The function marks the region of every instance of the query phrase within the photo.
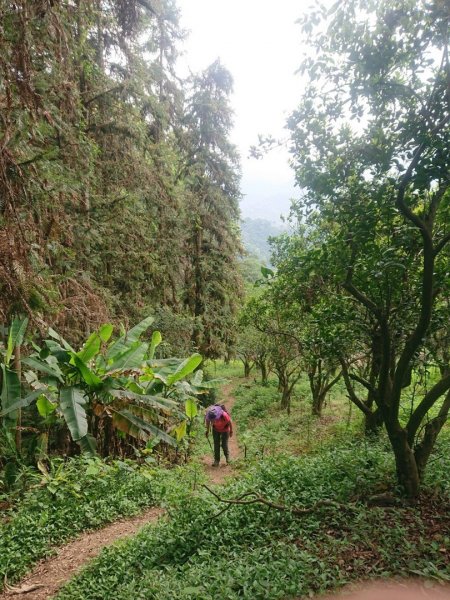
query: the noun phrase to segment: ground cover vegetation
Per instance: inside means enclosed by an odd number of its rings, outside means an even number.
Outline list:
[[[13,583],[26,573],[38,560],[54,554],[56,547],[89,529],[95,529],[118,518],[137,514],[150,505],[165,507],[172,499],[172,480],[176,480],[178,488],[192,486],[194,481],[201,481],[202,475],[192,466],[171,470],[155,467],[157,461],[110,460],[106,462],[101,459],[83,456],[67,460],[54,458],[45,472],[37,472],[31,468],[21,476],[27,479],[26,491],[2,503],[2,516],[0,522],[0,545],[1,549],[0,570],[3,583]]]
[[[245,499],[250,490],[288,509],[279,510],[260,504],[224,504],[200,486],[196,491],[181,486],[167,522],[149,526],[134,539],[109,548],[78,577],[59,593],[58,598],[105,598],[113,594],[119,599],[140,598],[273,598],[304,597],[341,586],[364,577],[419,576],[439,584],[450,579],[448,564],[450,541],[448,516],[442,512],[442,502],[448,502],[448,434],[441,438],[438,451],[440,459],[430,464],[421,501],[415,506],[368,507],[367,499],[391,488],[395,483],[395,462],[386,437],[370,443],[362,436],[352,442],[342,437],[337,443],[326,421],[321,426],[327,430],[326,441],[312,435],[307,453],[293,457],[288,440],[295,444],[300,433],[308,435],[304,424],[283,432],[282,443],[287,452],[265,453],[250,453],[240,460],[241,475],[216,492],[223,499]],[[259,385],[260,393],[270,391],[264,402],[265,409],[253,389],[242,387],[233,410],[241,440],[261,428],[276,426],[277,416],[287,414],[280,407],[276,387]],[[306,514],[296,515],[289,508],[306,509]],[[325,500],[331,502],[326,507],[319,504]]]

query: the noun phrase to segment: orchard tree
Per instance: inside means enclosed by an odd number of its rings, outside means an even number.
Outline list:
[[[236,355],[242,362],[244,366],[244,376],[249,378],[252,367],[256,366],[261,371],[261,383],[267,386],[269,371],[269,343],[266,335],[251,324],[251,320],[244,307],[239,320],[239,326],[236,347]]]
[[[353,385],[355,380],[368,390],[381,416],[395,455],[398,478],[408,496],[416,498],[429,456],[450,409],[450,376],[445,369],[434,385],[425,391],[405,421],[401,416],[401,407],[411,380],[411,372],[431,335],[449,326],[437,319],[437,305],[449,294],[448,253],[450,210],[450,113],[449,96],[450,66],[448,52],[450,12],[446,3],[405,0],[377,1],[343,0],[328,11],[321,5],[303,20],[303,30],[311,41],[312,50],[303,62],[302,71],[307,79],[306,90],[298,110],[290,118],[293,160],[298,183],[305,191],[298,210],[311,222],[318,219],[327,224],[328,236],[323,249],[332,260],[335,282],[340,284],[343,300],[366,312],[374,334],[368,345],[378,340],[372,353],[378,357],[369,378],[358,376],[349,360],[343,360],[342,367],[348,390],[359,401]]]
[[[269,285],[263,294],[251,299],[246,306],[245,313],[247,321],[263,334],[267,344],[266,348],[269,356],[271,367],[278,377],[278,388],[281,393],[281,408],[286,410],[290,414],[292,393],[295,385],[301,377],[302,342],[300,336],[297,306],[289,304],[283,301],[274,285],[275,281],[269,281]],[[266,268],[266,275],[271,279]]]

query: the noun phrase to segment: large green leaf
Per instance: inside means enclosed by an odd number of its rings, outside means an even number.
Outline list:
[[[60,393],[60,408],[68,427],[74,441],[80,441],[88,432],[88,425],[85,407],[87,401],[82,390],[73,386],[71,387],[63,388]]]
[[[213,389],[217,388],[222,385],[226,383],[227,383],[228,380],[224,378],[217,378],[212,380],[204,381],[198,385],[193,385],[197,390],[197,391]],[[194,383],[193,380],[192,383]]]
[[[203,379],[203,370],[200,369],[196,371],[191,381],[191,384],[195,386],[199,386],[202,383]]]
[[[28,357],[22,360],[22,362],[27,365],[34,369],[48,374],[62,382],[64,381],[63,376],[61,371],[57,365],[51,365],[48,363],[37,359],[33,357]]]
[[[24,398],[20,398],[16,401],[7,407],[4,407],[3,398],[2,401],[2,412],[0,412],[0,417],[7,415],[14,411],[27,407],[32,404],[32,402],[44,394],[42,390],[35,390]]]
[[[170,386],[174,383],[184,378],[195,370],[198,365],[202,362],[202,357],[199,353],[195,353],[181,363],[178,367],[175,372],[167,377],[167,385]]]
[[[127,434],[136,439],[147,442],[150,438],[150,434],[138,426],[125,415],[118,411],[114,411],[112,414],[112,421],[113,427]]]
[[[44,341],[46,347],[40,350],[39,355],[41,359],[45,359],[50,354],[55,357],[58,363],[65,363],[69,362],[71,355],[71,351],[67,350],[61,346],[61,344],[52,339],[48,339]]]
[[[15,318],[11,324],[9,331],[8,339],[7,348],[5,356],[5,364],[8,366],[15,348],[22,344],[24,335],[29,321],[27,317],[23,318],[24,319]]]
[[[150,424],[157,426],[159,423],[159,414],[157,410],[146,408],[141,406],[133,405],[127,405],[126,410],[130,412],[134,415],[140,418],[144,421]]]
[[[161,343],[162,339],[161,333],[158,331],[154,331],[152,335],[149,352],[149,360],[153,359],[156,347]]]
[[[83,452],[91,455],[95,455],[96,453],[96,439],[90,434],[86,434],[86,435],[79,440],[78,439],[78,444],[79,444],[82,451]]]
[[[40,416],[45,419],[49,417],[57,409],[57,405],[48,400],[46,396],[41,393],[36,403],[37,410]]]
[[[197,405],[194,399],[192,398],[188,398],[185,403],[185,408],[186,416],[191,420],[197,416],[198,412]]]
[[[108,323],[101,326],[98,333],[103,343],[107,343],[109,340],[113,332],[114,326]]]
[[[132,342],[137,341],[144,332],[151,326],[154,321],[154,317],[150,317],[152,316],[146,318],[127,332],[126,336],[127,340]]]
[[[75,351],[70,345],[63,337],[50,327],[49,327],[48,331],[48,335],[59,342],[65,350],[72,352],[76,352]]]
[[[175,433],[176,438],[178,442],[182,440],[185,436],[187,432],[187,422],[188,421],[184,420],[173,430]]]
[[[83,379],[87,385],[94,388],[98,388],[102,385],[102,381],[96,374],[92,372],[78,355],[74,354],[73,353],[72,358]]]
[[[137,342],[130,348],[119,356],[116,356],[116,358],[112,364],[108,366],[108,373],[119,369],[126,369],[135,368],[141,366],[143,362],[148,348],[148,344],[142,343]]]
[[[16,426],[17,418],[17,414],[16,410],[20,407],[15,406],[20,399],[21,393],[21,385],[17,373],[9,369],[4,365],[2,365],[2,383],[1,396],[0,394],[2,413],[8,416],[4,420],[4,424],[6,428],[11,428]]]
[[[172,411],[176,411],[178,408],[178,403],[162,396],[156,396],[139,394],[127,389],[123,390],[110,390],[111,395],[116,398],[131,400],[139,402],[159,410]]]
[[[107,361],[111,360],[115,361],[119,355],[121,355],[130,349],[130,346],[134,345],[139,339],[142,334],[150,327],[154,320],[154,317],[148,317],[142,321],[125,334],[121,336],[118,340],[111,345],[106,355]]]
[[[171,367],[176,366],[180,364],[180,359],[178,358],[170,357],[172,358],[160,359],[155,359],[147,361],[147,364],[152,368],[156,368]]]
[[[136,429],[144,431],[144,432],[157,437],[168,444],[174,446],[178,445],[175,439],[154,425],[134,414],[128,410],[122,410],[120,411],[115,411],[113,415],[118,415],[118,417],[122,417],[121,423],[123,426],[125,422],[128,422],[130,426],[129,431],[124,431],[127,433],[138,439],[144,439],[141,437],[136,437]]]
[[[100,327],[98,331],[92,333],[84,344],[82,349],[76,355],[86,364],[99,353],[101,346],[102,342],[105,343],[109,340],[113,332],[113,324],[105,324]]]
[[[82,362],[87,364],[93,357],[97,355],[100,350],[101,345],[102,341],[100,337],[98,332],[93,332],[88,338],[80,351],[76,355]]]

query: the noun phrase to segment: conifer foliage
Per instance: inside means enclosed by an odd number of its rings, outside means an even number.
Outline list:
[[[228,101],[232,86],[231,74],[217,61],[204,73],[183,82],[176,75],[176,60],[184,34],[179,25],[179,12],[173,0],[74,0],[69,3],[49,0],[0,0],[0,263],[0,322],[7,323],[15,313],[27,314],[39,323],[49,322],[71,340],[79,341],[107,319],[135,322],[149,313],[164,314],[161,323],[181,324],[183,342],[211,355],[221,353],[238,304],[240,286],[234,266],[240,250],[238,227],[239,170],[237,153],[229,140],[232,119]]]

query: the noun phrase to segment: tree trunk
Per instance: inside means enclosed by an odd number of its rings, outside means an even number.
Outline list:
[[[312,413],[314,416],[321,417],[322,413],[323,406],[325,401],[326,395],[323,391],[324,390],[314,390],[313,396],[312,409]]]
[[[439,412],[438,416],[431,420],[425,427],[423,437],[420,443],[417,445],[414,453],[420,478],[422,478],[426,466],[435,444],[437,438],[442,428],[447,420],[450,409],[450,391],[449,391]]]
[[[268,382],[268,372],[266,363],[263,359],[259,363],[258,362],[261,373],[261,382],[263,386],[267,386]]]
[[[369,390],[365,404],[372,412],[371,414],[365,412],[365,436],[374,436],[379,434],[384,422],[381,411],[376,406],[376,400],[373,391]],[[371,340],[372,352],[369,381],[369,382],[374,389],[381,370],[382,356],[382,341],[379,328],[375,326],[372,332]]]
[[[293,386],[289,385],[289,378],[286,376],[284,376],[282,385],[282,389],[281,408],[287,411],[288,415],[290,414],[291,402],[291,395]]]
[[[251,370],[251,366],[248,360],[243,360],[244,368],[244,376],[245,378],[249,378]]]
[[[394,452],[398,482],[402,486],[407,497],[412,500],[416,499],[419,493],[420,483],[420,476],[419,471],[413,451],[409,445],[407,439],[407,432],[399,426],[393,428],[387,426],[389,438]]]
[[[370,414],[364,412],[365,419],[365,423],[364,430],[366,436],[374,436],[379,434],[381,429],[383,425],[383,419],[381,411],[378,408]]]

